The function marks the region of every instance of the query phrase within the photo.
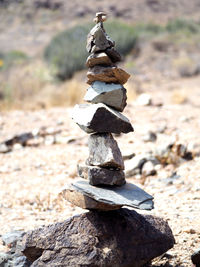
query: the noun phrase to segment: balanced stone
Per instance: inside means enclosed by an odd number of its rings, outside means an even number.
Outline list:
[[[123,171],[112,168],[104,168],[95,166],[79,165],[77,167],[79,176],[85,179],[88,179],[90,184],[95,186],[96,185],[117,185],[119,186],[125,184],[125,175]]]
[[[87,76],[88,80],[87,81],[88,84],[92,84],[95,81],[99,81],[111,83],[116,83],[125,84],[129,78],[130,76],[127,72],[117,67],[109,67],[98,65],[88,69]]]
[[[101,103],[97,104],[86,104],[76,105],[73,110],[72,115],[73,120],[78,124],[81,129],[88,133],[94,133],[96,132],[103,133],[107,132],[112,133],[128,133],[134,131],[134,130],[129,120],[125,116],[111,108],[110,108],[105,105]]]
[[[98,23],[94,26],[90,32],[87,37],[87,44],[86,48],[89,53],[95,53],[93,52],[103,51],[114,46],[115,44],[111,39],[105,32],[103,25],[100,21],[99,23]]]
[[[90,185],[88,181],[86,180],[78,180],[72,184],[75,189],[79,192],[80,192],[84,195],[89,197],[99,202],[101,202],[105,204],[119,206],[127,206],[142,210],[149,210],[153,209],[153,197],[135,185],[130,183],[127,183],[121,186],[105,186],[98,187]]]
[[[121,57],[121,55],[116,51],[118,50],[116,50],[112,47],[113,48],[109,48],[105,50],[105,52],[109,57],[112,61],[114,63],[118,62],[122,60]]]
[[[106,65],[110,66],[114,64],[113,63],[109,57],[106,53],[102,52],[103,53],[94,53],[89,56],[86,61],[86,66],[89,67],[87,68],[92,67],[96,65]]]
[[[111,204],[111,205],[101,201],[97,201],[94,199],[86,195],[82,192],[78,191],[77,190],[73,185],[67,185],[65,189],[61,192],[63,198],[68,201],[74,205],[79,207],[83,209],[94,210],[98,210],[107,211],[112,210],[119,209],[123,206],[121,205]]]
[[[95,81],[87,90],[84,100],[93,103],[103,103],[116,109],[116,110],[123,111],[126,105],[127,96],[126,95],[126,89],[120,84],[108,83],[97,81]]]
[[[112,167],[122,169],[124,169],[124,162],[119,148],[116,141],[114,139],[110,133],[96,133],[98,134],[93,134],[89,136],[88,144],[89,150],[89,157],[86,162],[87,164],[88,165],[104,167]]]

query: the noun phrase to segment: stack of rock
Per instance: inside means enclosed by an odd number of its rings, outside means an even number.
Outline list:
[[[31,263],[31,267],[48,266],[78,267],[82,266],[111,267],[141,267],[148,263],[154,258],[160,256],[174,245],[174,239],[168,224],[160,218],[147,215],[141,215],[130,209],[120,208],[125,206],[149,210],[153,208],[153,198],[141,189],[130,183],[126,183],[123,170],[124,164],[121,153],[116,142],[113,138],[112,133],[126,133],[134,131],[128,119],[121,114],[126,104],[126,91],[123,86],[130,75],[113,65],[121,59],[114,47],[114,43],[106,34],[102,24],[105,19],[105,14],[101,12],[96,15],[97,25],[89,32],[87,48],[91,54],[87,60],[88,72],[88,82],[91,86],[86,93],[85,100],[92,104],[76,106],[73,113],[73,118],[78,125],[89,134],[89,157],[84,165],[78,165],[78,173],[83,178],[76,181],[63,191],[63,195],[67,200],[80,207],[88,209],[91,211],[73,217],[63,222],[53,224],[27,233],[22,240],[21,250]]]
[[[130,76],[127,72],[117,67],[116,63],[121,60],[121,57],[114,47],[115,43],[106,33],[102,22],[106,20],[106,14],[102,12],[98,12],[95,19],[96,24],[88,35],[87,42],[87,50],[90,54],[86,61],[86,65],[89,69],[87,73],[87,83],[91,85],[87,90],[84,100],[91,104],[86,104],[76,105],[73,111],[73,119],[86,133],[90,134],[89,139],[89,157],[84,165],[78,165],[78,175],[86,180],[78,180],[65,190],[65,198],[78,206],[88,209],[93,209],[108,210],[117,209],[125,205],[142,209],[153,209],[152,197],[148,194],[136,186],[125,181],[124,168],[124,162],[119,148],[111,133],[119,134],[132,132],[133,128],[129,120],[121,113],[124,109],[126,105],[126,90],[123,86],[127,81]]]

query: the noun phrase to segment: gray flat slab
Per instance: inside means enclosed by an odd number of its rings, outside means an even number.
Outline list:
[[[153,197],[135,185],[130,183],[126,183],[125,185],[121,186],[114,186],[110,187],[106,186],[100,187],[90,185],[88,181],[84,180],[78,180],[73,183],[73,185],[76,189],[76,190],[89,197],[101,202],[112,205],[130,206],[131,207],[143,210],[149,210],[153,209],[154,204],[153,201]]]

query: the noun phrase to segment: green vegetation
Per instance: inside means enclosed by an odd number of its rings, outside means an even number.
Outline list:
[[[25,62],[28,58],[26,54],[20,51],[14,51],[16,50],[5,53],[0,53],[0,70],[6,70],[14,65],[19,64],[21,64]]]
[[[86,36],[94,24],[89,23],[84,24],[76,26],[57,35],[50,43],[45,50],[44,56],[51,68],[58,78],[62,80],[67,79],[72,77],[75,72],[84,68],[86,59],[88,55],[85,47],[86,45]],[[135,46],[137,39],[137,35],[135,32],[133,27],[128,25],[124,23],[112,21],[104,24],[107,32],[116,43],[117,44],[116,48],[118,49],[121,54],[125,55]]]
[[[166,25],[166,29],[169,33],[173,33],[182,32],[182,34],[195,34],[200,33],[200,22],[195,22],[191,20],[190,21],[181,19],[176,19],[178,20],[171,21]]]
[[[84,69],[85,65],[85,61],[88,55],[85,48],[86,42],[86,37],[88,33],[94,24],[88,23],[82,25],[78,25],[65,31],[60,33],[54,37],[50,43],[46,48],[44,54],[46,61],[49,63],[51,70],[56,77],[62,80],[71,78],[76,71]],[[150,23],[148,24],[141,24],[131,25],[117,21],[105,22],[105,28],[108,34],[116,43],[116,47],[119,52],[123,55],[128,54],[136,45],[139,39],[142,37],[146,39],[150,39],[155,36],[164,33],[169,35],[173,35],[173,38],[181,38],[182,35],[186,36],[189,34],[195,34],[200,33],[200,23],[178,19],[177,20],[171,21],[165,26]]]

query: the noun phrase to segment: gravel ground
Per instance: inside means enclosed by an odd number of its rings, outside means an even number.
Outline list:
[[[200,176],[199,172],[200,164],[199,156],[200,152],[200,121],[199,117],[200,105],[200,95],[198,87],[199,78],[185,81],[188,89],[185,103],[179,104],[172,104],[171,97],[174,93],[163,86],[163,91],[149,90],[153,104],[148,106],[139,106],[136,101],[129,103],[124,113],[130,119],[136,131],[125,135],[115,136],[123,155],[134,153],[138,155],[150,152],[154,155],[164,146],[171,142],[176,146],[183,145],[192,153],[193,160],[185,160],[174,152],[167,165],[158,164],[154,167],[158,174],[152,176],[136,175],[127,179],[135,183],[154,196],[155,200],[155,209],[147,213],[162,217],[167,220],[173,231],[177,244],[166,254],[152,263],[153,266],[192,266],[190,256],[200,245],[200,226],[199,213],[200,191]],[[71,216],[85,211],[74,206],[62,199],[60,193],[66,184],[77,177],[76,170],[77,163],[85,160],[88,154],[87,141],[87,135],[78,128],[70,119],[71,108],[59,108],[50,110],[0,112],[0,143],[17,134],[31,131],[45,127],[47,135],[40,136],[31,141],[24,147],[19,144],[15,144],[9,153],[0,153],[0,212],[1,216],[0,225],[0,234],[15,230],[30,230],[40,226],[64,220]],[[157,135],[157,140],[153,142],[149,141],[144,138],[150,130]],[[0,251],[6,250],[1,243]]]

